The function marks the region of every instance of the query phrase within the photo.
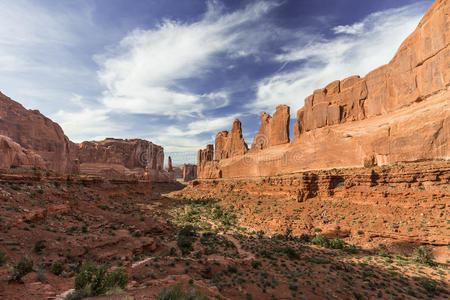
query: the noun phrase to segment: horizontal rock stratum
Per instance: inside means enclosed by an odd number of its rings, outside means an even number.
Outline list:
[[[450,1],[437,0],[422,19],[416,29],[402,44],[393,58],[389,63],[370,72],[363,78],[355,76],[335,81],[316,91],[305,99],[304,107],[297,111],[297,121],[293,128],[294,138],[289,143],[289,107],[279,106],[273,117],[265,113],[261,114],[261,127],[253,142],[250,151],[246,149],[239,120],[234,123],[232,133],[219,133],[216,139],[216,151],[214,160],[214,146],[210,145],[204,150],[199,150],[198,161],[198,178],[226,178],[252,176],[267,176],[292,173],[305,170],[383,165],[399,162],[409,162],[427,160],[449,159],[450,117],[450,30],[449,25]],[[231,147],[224,151],[224,136],[228,145],[240,145],[235,152],[236,147]]]

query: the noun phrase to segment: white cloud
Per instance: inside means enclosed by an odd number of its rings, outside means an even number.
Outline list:
[[[356,23],[352,25],[340,25],[333,28],[333,31],[337,34],[341,33],[348,34],[359,34],[363,32],[364,28],[364,23]]]
[[[97,56],[101,69],[98,73],[100,82],[104,84],[106,90],[103,95],[103,102],[106,107],[127,113],[143,113],[173,116],[186,115],[201,115],[204,110],[217,108],[223,100],[217,99],[218,94],[198,94],[187,90],[179,81],[185,79],[201,78],[205,76],[215,76],[209,72],[213,66],[221,66],[215,57],[221,53],[231,57],[246,56],[257,51],[259,43],[265,39],[264,35],[257,37],[249,38],[249,34],[253,32],[250,25],[261,19],[274,4],[263,1],[259,1],[241,10],[227,14],[223,14],[221,6],[214,2],[209,3],[208,10],[201,20],[189,24],[166,20],[155,29],[151,30],[136,29],[123,39],[118,47],[105,55]]]
[[[243,9],[227,14],[219,2],[211,1],[205,14],[196,21],[187,23],[164,19],[159,26],[149,30],[134,29],[119,41],[110,38],[122,34],[111,29],[106,32],[93,21],[89,5],[76,11],[54,9],[30,0],[0,1],[0,78],[2,90],[28,107],[37,108],[57,121],[71,139],[77,142],[108,137],[142,137],[164,146],[166,151],[183,153],[193,163],[196,150],[214,141],[215,134],[221,130],[229,130],[238,114],[232,109],[239,109],[241,114],[258,114],[262,111],[272,111],[280,103],[289,104],[293,113],[302,106],[304,97],[334,80],[355,74],[363,75],[372,69],[389,61],[401,41],[412,31],[425,10],[422,2],[402,8],[375,13],[354,24],[344,24],[329,29],[334,35],[330,40],[296,28],[279,28],[265,15],[280,2],[274,1],[257,1]],[[215,68],[220,68],[242,72],[242,86],[251,90],[256,84],[257,96],[254,103],[236,108],[228,109],[234,91],[228,87],[200,92],[188,84],[195,81],[201,84],[214,75]],[[266,61],[283,65],[275,75],[254,84],[239,64],[242,57],[251,57],[260,65]],[[136,125],[135,113],[170,118],[170,122]],[[277,56],[273,52],[283,42],[285,46],[283,53]],[[107,52],[94,56],[97,65],[86,61],[95,52]],[[112,43],[117,43],[115,47],[105,48]],[[301,67],[289,68],[291,63]],[[225,108],[220,114],[218,108]]]
[[[64,130],[66,135],[70,137],[73,142],[81,142],[85,140],[87,136],[89,140],[101,140],[107,137],[114,137],[122,134],[126,127],[113,121],[109,116],[111,109],[100,107],[101,108],[95,107],[86,103],[81,95],[75,94],[68,100],[78,108],[70,111],[61,109],[55,113],[52,117]]]
[[[422,2],[396,9],[391,9],[371,14],[360,22],[354,24],[334,27],[335,36],[330,39],[319,37],[307,44],[293,45],[287,45],[285,53],[276,57],[277,60],[288,64],[292,62],[301,62],[301,67],[285,72],[278,73],[259,82],[257,92],[257,99],[251,105],[262,110],[269,110],[281,103],[290,105],[292,114],[295,115],[297,110],[303,105],[304,98],[311,94],[316,89],[321,88],[334,80],[357,74],[363,76],[373,69],[387,63],[394,55],[397,48],[401,43],[416,27],[423,14],[425,3]]]

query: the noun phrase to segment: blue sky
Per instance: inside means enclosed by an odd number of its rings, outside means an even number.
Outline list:
[[[264,111],[272,114],[278,104],[290,105],[293,120],[305,97],[334,80],[357,74],[363,76],[371,70],[389,61],[402,41],[412,32],[433,1],[391,0],[364,1],[356,0],[207,1],[203,0],[60,0],[0,0],[0,90],[26,107],[39,110],[60,124],[69,138],[76,142],[102,139],[106,137],[147,139],[165,147],[166,156],[171,154],[175,163],[196,162],[196,150],[212,142],[217,131],[230,130],[234,117],[242,120],[245,140],[250,145],[259,127],[259,114]]]

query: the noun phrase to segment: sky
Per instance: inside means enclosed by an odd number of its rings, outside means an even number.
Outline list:
[[[65,133],[72,141],[99,140],[108,137],[146,139],[164,147],[166,156],[171,155],[175,164],[195,163],[197,150],[214,141],[217,132],[231,129],[234,118],[242,120],[244,138],[249,145],[259,129],[259,115],[263,112],[273,114],[277,105],[284,104],[291,106],[291,123],[295,123],[296,111],[303,106],[304,98],[333,81],[353,75],[363,76],[376,67],[389,62],[402,42],[415,28],[433,0],[380,0],[372,1],[350,0],[136,0],[0,0],[0,91],[30,109],[37,109],[61,125]]]

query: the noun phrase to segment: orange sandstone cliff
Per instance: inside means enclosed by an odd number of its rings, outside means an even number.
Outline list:
[[[198,161],[198,178],[226,178],[250,176],[266,176],[291,173],[311,169],[317,169],[370,166],[391,164],[397,162],[449,159],[450,117],[450,53],[449,49],[450,35],[449,23],[450,1],[437,0],[423,18],[416,29],[402,44],[393,58],[389,63],[370,72],[364,77],[354,76],[341,80],[334,81],[305,99],[304,106],[297,113],[297,121],[293,128],[294,136],[293,140],[289,142],[289,107],[282,105],[278,107],[273,117],[265,113],[261,115],[261,127],[252,144],[250,152],[243,146],[242,131],[239,120],[236,120],[231,133],[222,132],[217,135],[215,145],[210,145],[204,150],[199,150]],[[233,147],[224,145],[238,145]]]

